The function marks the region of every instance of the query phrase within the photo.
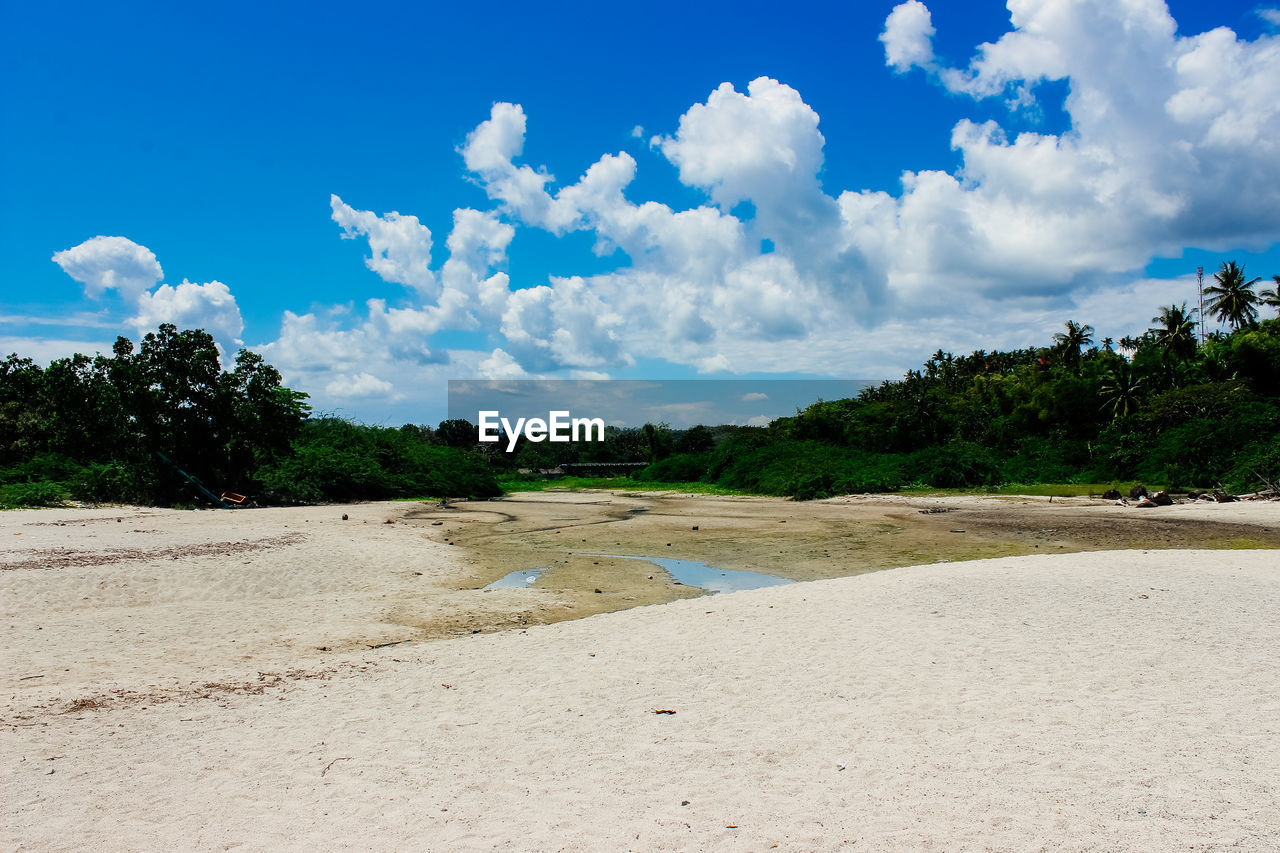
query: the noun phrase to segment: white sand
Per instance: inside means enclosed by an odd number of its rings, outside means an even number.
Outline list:
[[[0,571],[4,629],[1,844],[13,849],[742,850],[1280,850],[1280,555],[1273,551],[1102,552],[940,564],[642,608],[549,626],[369,650],[356,644],[382,616],[380,598],[424,597],[426,608],[448,605],[452,550],[382,521],[386,506],[344,509],[363,530],[304,521],[306,540],[244,557],[166,556],[167,543],[268,539],[281,533],[282,516],[219,514],[149,512],[98,524],[102,541],[117,542],[131,524],[161,557],[110,566]],[[30,523],[60,515],[10,513],[0,536],[36,536],[22,547],[53,548],[67,529]],[[106,695],[106,708],[62,714],[68,698]],[[190,688],[213,675],[263,691]],[[350,641],[345,651],[306,653],[325,639]],[[277,680],[274,668],[300,662],[303,672]],[[6,539],[2,556],[12,563],[19,550]]]

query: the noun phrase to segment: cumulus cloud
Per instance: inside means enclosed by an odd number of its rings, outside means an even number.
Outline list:
[[[332,220],[342,227],[344,239],[366,238],[372,254],[365,260],[367,267],[386,281],[414,288],[429,297],[434,297],[438,290],[434,274],[430,271],[432,240],[430,229],[420,223],[416,216],[403,215],[393,211],[381,217],[372,212],[354,209],[346,204],[336,195],[331,195]]]
[[[500,348],[496,348],[479,366],[479,376],[484,379],[495,380],[518,379],[528,377],[527,373],[512,356]]]
[[[199,328],[208,331],[226,351],[231,344],[238,344],[244,325],[240,310],[228,286],[219,281],[197,284],[184,280],[177,287],[165,284],[154,287],[164,276],[162,268],[151,250],[126,238],[117,236],[98,236],[54,255],[52,260],[74,279],[82,283],[91,296],[98,296],[108,290],[116,290],[136,313],[126,321],[134,325],[139,335],[152,331],[161,323],[171,323],[181,328]]]
[[[331,396],[341,398],[356,398],[383,397],[394,394],[394,387],[391,383],[381,379],[367,372],[361,372],[353,375],[340,374],[325,385],[325,392]]]
[[[966,66],[949,68],[932,53],[934,28],[927,5],[913,0],[891,11],[882,34],[887,63],[899,71],[923,66],[942,88],[974,98],[1005,97],[1014,108],[1033,102],[1036,86],[1047,80],[1069,80],[1068,133],[1011,133],[997,121],[960,120],[950,137],[963,165],[955,171],[904,172],[900,194],[850,190],[832,196],[821,184],[825,142],[816,112],[793,87],[763,76],[741,91],[726,82],[681,115],[673,133],[653,135],[650,145],[676,167],[681,183],[705,192],[708,204],[684,210],[627,197],[639,165],[627,152],[605,153],[574,182],[561,186],[547,169],[521,162],[528,122],[520,105],[498,103],[460,149],[466,166],[497,206],[495,211],[454,214],[457,234],[482,225],[503,251],[510,238],[498,225],[592,233],[598,253],[623,252],[630,264],[610,273],[514,283],[473,252],[461,263],[455,292],[466,295],[471,323],[496,321],[503,356],[532,371],[614,369],[645,352],[710,371],[804,364],[820,371],[878,346],[878,359],[907,345],[906,322],[932,322],[943,332],[954,317],[999,316],[991,327],[1033,322],[1086,302],[1089,294],[1115,289],[1156,255],[1177,253],[1187,246],[1261,245],[1280,228],[1274,168],[1280,77],[1275,38],[1246,42],[1225,28],[1190,37],[1179,36],[1165,6],[1152,0],[1012,0],[1010,32],[978,48]],[[773,343],[805,339],[811,359],[791,348],[773,360]],[[460,236],[449,247],[464,256]]]
[[[217,281],[197,285],[185,280],[176,287],[166,284],[160,286],[154,292],[141,294],[136,303],[137,314],[130,320],[140,331],[153,330],[162,323],[170,323],[181,329],[202,328],[222,342],[238,342],[244,326],[240,311],[228,286]]]
[[[626,151],[604,152],[563,183],[540,164],[523,162],[529,119],[520,104],[496,103],[459,149],[463,166],[490,202],[456,209],[439,260],[431,232],[415,215],[362,210],[332,196],[332,216],[346,238],[367,240],[369,270],[408,289],[399,299],[371,300],[343,315],[285,312],[278,338],[260,349],[287,374],[336,401],[394,396],[444,376],[604,375],[653,357],[706,372],[781,371],[872,376],[896,374],[941,343],[959,352],[1042,342],[1070,316],[1115,336],[1143,327],[1158,305],[1188,299],[1185,280],[1149,281],[1140,272],[1151,259],[1195,247],[1213,250],[1266,248],[1280,229],[1280,37],[1243,39],[1226,27],[1183,36],[1160,0],[1010,0],[1010,30],[955,65],[933,52],[934,24],[926,4],[911,0],[890,11],[880,37],[888,66],[902,73],[918,67],[945,93],[973,99],[1003,99],[1014,111],[1033,104],[1047,81],[1064,81],[1064,132],[1014,132],[1012,121],[964,118],[949,129],[957,169],[904,171],[898,192],[823,186],[826,141],[817,111],[790,85],[768,77],[716,87],[650,138],[650,151],[669,161],[681,183],[701,194],[701,201],[685,208],[634,196],[640,162]],[[54,258],[92,293],[118,289],[143,317],[212,317],[224,334],[238,334],[240,320],[229,291],[218,283],[155,288],[163,273],[151,252],[122,238],[96,238]],[[558,274],[536,280],[509,266],[507,252],[521,229],[589,235],[597,254],[619,259],[613,270],[591,275]],[[441,331],[472,335],[468,349],[432,345]]]
[[[126,238],[117,236],[97,236],[69,249],[55,253],[52,258],[68,275],[85,286],[86,292],[96,297],[107,290],[116,290],[127,300],[135,300],[163,278],[163,271],[152,251]]]
[[[1247,42],[1225,27],[1191,37],[1178,36],[1166,6],[1153,0],[1011,0],[1012,30],[993,43],[981,45],[965,69],[941,67],[931,58],[910,62],[924,67],[949,91],[978,98],[1005,96],[1014,108],[1031,102],[1039,82],[1065,79],[1071,84],[1064,106],[1072,126],[1063,134],[1021,133],[1013,137],[998,123],[962,120],[953,128],[951,144],[963,157],[959,171],[904,173],[902,195],[846,192],[839,198],[851,239],[871,254],[889,259],[891,290],[901,300],[921,303],[925,310],[953,310],[961,294],[997,299],[1071,296],[1074,301],[1141,268],[1152,256],[1177,254],[1188,245],[1211,249],[1264,248],[1280,233],[1280,177],[1274,168],[1280,136],[1280,41],[1270,36]],[[945,280],[953,299],[924,301]],[[898,67],[903,57],[886,43],[886,63]]]
[[[905,72],[914,66],[929,67],[933,60],[932,38],[936,32],[928,8],[918,0],[909,0],[894,8],[886,19],[885,28],[879,38],[885,47],[887,64],[899,72]]]

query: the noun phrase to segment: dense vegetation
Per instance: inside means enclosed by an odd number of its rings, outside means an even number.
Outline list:
[[[940,349],[919,369],[845,400],[819,401],[766,427],[607,428],[605,442],[558,443],[521,441],[513,454],[496,444],[478,444],[475,426],[459,419],[427,426],[373,427],[331,417],[311,418],[305,395],[282,386],[280,374],[255,353],[240,351],[231,370],[222,369],[214,341],[205,333],[164,326],[135,345],[120,337],[110,357],[76,355],[43,368],[14,354],[0,363],[0,505],[49,505],[67,499],[165,504],[199,502],[202,496],[186,474],[211,488],[247,494],[259,503],[488,495],[542,481],[540,472],[569,463],[649,463],[644,468],[582,468],[573,474],[632,475],[631,482],[680,483],[701,491],[747,492],[808,498],[919,487],[964,487],[1132,481],[1244,491],[1280,481],[1280,319],[1259,320],[1260,311],[1280,307],[1278,288],[1258,291],[1235,262],[1227,262],[1205,290],[1209,310],[1228,330],[1201,335],[1195,313],[1182,304],[1160,307],[1149,329],[1136,336],[1094,343],[1092,327],[1071,321],[1043,347],[956,356]]]
[[[1254,293],[1241,268],[1229,262],[1206,290],[1209,310],[1231,329],[1199,338],[1194,314],[1183,305],[1162,307],[1145,333],[1119,341],[1120,353],[1109,337],[1095,347],[1091,327],[1070,321],[1048,347],[957,356],[940,350],[901,380],[866,389],[857,399],[818,402],[761,430],[739,430],[720,436],[713,449],[661,457],[636,475],[646,480],[696,480],[728,488],[807,498],[844,493],[897,490],[908,486],[973,487],[1015,483],[1093,483],[1135,479],[1164,484],[1249,490],[1280,481],[1280,319],[1258,321],[1259,307],[1280,307],[1275,289]]]
[[[181,331],[167,324],[135,345],[119,337],[110,356],[73,355],[44,367],[14,354],[0,362],[0,505],[48,505],[67,500],[170,504],[210,502],[189,476],[219,495],[224,490],[251,496],[259,502],[302,502],[432,495],[491,495],[499,492],[491,472],[475,454],[434,443],[430,430],[370,428],[331,418],[310,419],[305,394],[282,387],[280,374],[255,353],[240,351],[231,370],[223,370],[214,340],[204,331]]]

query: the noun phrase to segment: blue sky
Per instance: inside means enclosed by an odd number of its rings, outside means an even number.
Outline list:
[[[0,258],[0,346],[42,359],[99,348],[165,321],[210,327],[226,350],[258,348],[320,408],[374,422],[433,422],[443,417],[448,378],[883,377],[898,375],[939,347],[960,352],[1043,343],[1068,318],[1116,336],[1142,329],[1160,304],[1194,299],[1193,268],[1236,258],[1255,276],[1280,272],[1280,60],[1274,4],[1074,0],[1018,0],[1002,3],[660,4],[614,9],[594,4],[490,4],[469,9],[415,3],[321,4],[3,4],[0,22]]]

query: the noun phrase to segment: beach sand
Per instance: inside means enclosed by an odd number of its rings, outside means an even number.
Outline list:
[[[504,567],[485,549],[456,544],[466,516],[435,526],[430,507],[389,503],[231,512],[186,512],[131,508],[11,512],[0,515],[4,709],[0,715],[1,843],[6,849],[853,850],[1280,850],[1280,553],[1267,550],[1131,550],[1020,555],[907,567],[728,595],[693,597],[546,625],[581,610],[576,589],[478,590]],[[1132,524],[1195,530],[1216,524],[1222,543],[1263,541],[1280,529],[1280,503],[1123,510],[1105,516],[1108,527],[1157,512]],[[808,529],[842,513],[899,511],[935,523],[908,499],[856,499],[805,505],[745,498],[760,520],[812,513]],[[1071,534],[1073,521],[1051,528],[1011,522],[1010,541],[1039,545]],[[723,499],[680,498],[679,527],[722,513]],[[962,519],[967,531],[996,510],[994,501],[946,500]],[[1110,509],[1081,503],[1051,517],[1104,515]],[[665,582],[654,600],[698,595]],[[739,528],[727,545],[752,538]]]

